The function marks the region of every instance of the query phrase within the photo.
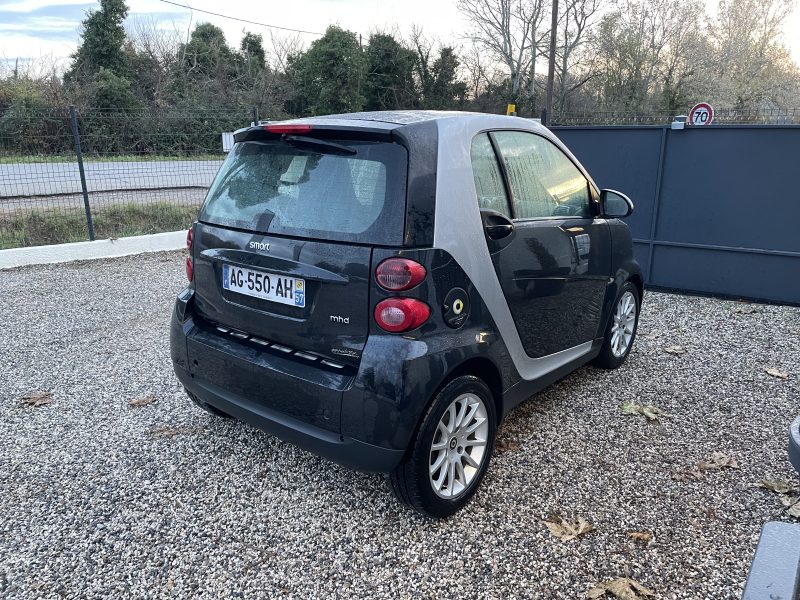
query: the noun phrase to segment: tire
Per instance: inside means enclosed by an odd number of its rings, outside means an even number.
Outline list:
[[[437,394],[422,421],[402,462],[389,476],[389,483],[396,497],[422,514],[437,518],[447,517],[462,508],[473,496],[488,468],[494,444],[497,421],[494,399],[487,385],[479,378],[472,376],[461,376],[452,380]],[[440,466],[431,472],[438,462]]]
[[[638,289],[634,284],[628,281],[624,283],[614,302],[613,309],[608,321],[600,354],[592,361],[595,366],[605,369],[616,369],[624,363],[635,341],[638,325],[641,301]],[[632,304],[633,312],[632,316],[626,312],[626,301]],[[620,333],[619,324],[624,324],[622,331],[624,335]],[[622,348],[622,342],[627,339],[627,343]]]
[[[205,402],[187,390],[186,391],[187,395],[193,403],[208,413],[214,416],[227,419],[233,419],[234,417]]]

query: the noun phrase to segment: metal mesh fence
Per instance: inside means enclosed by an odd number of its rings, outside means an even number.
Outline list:
[[[250,110],[191,111],[176,108],[130,111],[118,110],[76,109],[74,120],[68,107],[44,107],[19,104],[0,112],[0,249],[5,248],[85,240],[90,238],[89,215],[97,239],[175,230],[189,226],[224,156],[221,133],[233,131],[259,118]],[[643,114],[594,112],[554,114],[551,125],[667,125],[676,114],[668,112]],[[717,109],[714,124],[800,124],[800,109],[746,111],[731,109]],[[77,154],[78,142],[81,148],[85,183],[81,179]]]
[[[668,111],[654,112],[642,114],[618,111],[602,111],[568,112],[554,114],[551,124],[564,126],[577,125],[669,125],[677,115],[688,115],[688,108],[685,112]],[[741,109],[715,109],[713,124],[744,124],[785,125],[800,124],[800,108],[794,109],[774,109],[745,110]]]
[[[69,108],[17,108],[0,114],[0,248],[56,243],[89,239],[87,204],[96,238],[106,238],[174,230],[189,226],[194,217],[207,189],[224,157],[221,135],[249,124],[252,118],[250,111],[158,111],[76,110],[74,122],[78,135],[73,134]],[[81,181],[76,142],[80,143],[85,181]]]

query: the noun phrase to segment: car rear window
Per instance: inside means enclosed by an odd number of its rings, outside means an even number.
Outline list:
[[[407,155],[405,149],[397,144],[378,142],[344,141],[293,143],[280,140],[240,142],[236,144],[217,175],[208,193],[199,217],[202,222],[262,233],[282,234],[300,237],[372,244],[400,245],[403,238]]]

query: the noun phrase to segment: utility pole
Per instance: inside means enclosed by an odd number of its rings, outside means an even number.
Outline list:
[[[553,106],[553,95],[556,55],[555,57],[558,16],[558,0],[552,0],[552,11],[550,41],[549,56],[548,75],[546,89],[546,103],[545,108],[542,113],[542,124],[548,125],[552,114]]]

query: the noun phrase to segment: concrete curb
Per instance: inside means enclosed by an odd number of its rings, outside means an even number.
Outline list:
[[[170,232],[139,236],[61,244],[0,250],[0,270],[29,265],[45,264],[118,257],[150,252],[177,250],[186,247],[186,230]]]

